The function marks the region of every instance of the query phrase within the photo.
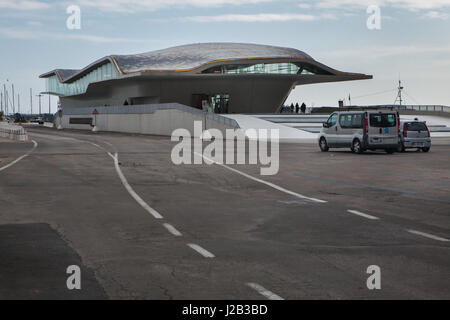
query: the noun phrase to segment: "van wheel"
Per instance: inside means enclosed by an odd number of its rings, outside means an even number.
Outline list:
[[[351,147],[352,152],[359,154],[362,154],[364,151],[362,147],[361,143],[359,139],[355,139],[352,144],[352,149]]]
[[[430,147],[426,147],[421,149],[423,150],[421,151],[425,152],[429,152],[430,151]]]
[[[398,146],[397,152],[398,151],[399,152],[405,152],[405,147],[403,143],[404,142],[400,142]]]
[[[329,149],[326,139],[323,137],[322,137],[319,142],[319,146],[322,152],[326,152],[330,150]]]
[[[386,149],[385,151],[387,152],[385,153],[392,154],[396,151],[393,149]]]

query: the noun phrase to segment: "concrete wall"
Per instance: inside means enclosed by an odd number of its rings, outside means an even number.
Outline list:
[[[68,112],[63,112],[62,118],[56,117],[55,123],[57,128],[60,124],[64,128],[87,130],[92,130],[94,125],[99,131],[103,131],[146,134],[165,136],[171,136],[174,130],[182,128],[188,130],[193,137],[194,135],[194,121],[201,121],[203,130],[215,128],[221,130],[224,134],[226,129],[234,129],[239,127],[235,121],[218,115],[207,114],[195,109],[173,104],[168,105],[161,105],[137,106],[129,107],[125,106],[117,107],[102,107],[96,108],[99,113],[98,115],[92,115],[93,108],[85,108],[73,109]],[[70,124],[70,118],[92,118],[92,125],[86,124]]]
[[[201,77],[175,76],[167,78],[161,77],[157,79],[141,77],[119,79],[91,84],[84,95],[65,97],[61,97],[61,104],[64,109],[73,108],[103,106],[107,105],[122,106],[128,101],[134,100],[140,103],[179,103],[191,107],[193,94],[203,94],[207,95],[230,94],[229,113],[272,113],[279,109],[289,95],[296,80],[296,76],[285,76],[275,75],[271,76],[241,75],[223,77],[211,75],[202,75]]]

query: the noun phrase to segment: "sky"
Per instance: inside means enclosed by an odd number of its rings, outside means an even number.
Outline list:
[[[14,83],[16,106],[18,93],[22,112],[30,110],[30,88],[33,88],[33,104],[36,111],[38,98],[36,94],[45,90],[45,81],[39,78],[40,74],[57,68],[68,69],[81,69],[96,60],[108,55],[141,53],[189,43],[214,42],[237,42],[263,44],[294,48],[304,51],[318,61],[341,71],[371,74],[375,79],[368,80],[298,86],[291,94],[286,103],[304,102],[309,106],[337,106],[338,100],[351,98],[353,105],[391,104],[395,102],[399,77],[403,82],[405,103],[450,105],[450,0],[73,0],[69,1],[39,0],[0,0],[0,85],[6,84],[9,91]],[[67,7],[77,5],[81,11],[81,29],[69,29]],[[368,28],[367,23],[373,12],[367,12],[369,6],[378,6],[381,18],[380,29]],[[43,109],[48,111],[48,97],[44,96],[42,101]],[[51,111],[56,112],[56,97],[51,102]]]

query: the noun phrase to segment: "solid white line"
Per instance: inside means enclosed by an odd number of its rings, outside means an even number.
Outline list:
[[[14,165],[20,161],[27,157],[37,148],[38,144],[36,141],[32,140],[33,144],[33,148],[25,154],[21,156],[7,165],[4,166],[0,168],[0,172]]]
[[[189,247],[196,251],[204,257],[207,258],[214,258],[215,256],[215,255],[208,251],[198,245],[194,244],[187,244]]]
[[[177,236],[182,236],[182,235],[176,228],[171,225],[167,223],[164,223],[163,225],[172,235]]]
[[[90,144],[94,146],[103,150],[105,149],[103,148],[99,145],[95,143],[91,142],[89,142]]]
[[[435,240],[445,242],[449,242],[450,240],[448,239],[437,236],[430,234],[414,230],[407,230],[408,232],[413,234],[418,235],[429,238]]]
[[[284,300],[283,298],[270,291],[266,289],[260,285],[255,283],[247,283],[247,285],[251,288],[255,290],[260,294],[270,300]]]
[[[327,201],[322,200],[314,198],[307,197],[303,195],[294,192],[269,182],[254,177],[250,175],[233,168],[221,163],[219,163],[203,155],[196,152],[193,153],[195,154],[202,157],[206,160],[212,163],[216,164],[236,173],[237,173],[247,178],[252,180],[266,185],[277,190],[288,194],[301,199],[304,199],[319,203],[326,203]]]
[[[373,220],[379,220],[379,218],[374,216],[369,215],[356,210],[347,210],[348,212],[365,218]]]
[[[108,155],[113,158],[116,170],[119,177],[122,183],[130,195],[134,198],[137,203],[154,217],[154,218],[159,219],[163,219],[163,217],[154,209],[149,206],[132,188],[129,184],[122,171],[119,165],[118,156],[118,154],[112,155],[112,154],[108,152]]]

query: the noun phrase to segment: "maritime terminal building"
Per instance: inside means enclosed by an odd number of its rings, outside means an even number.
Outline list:
[[[98,60],[80,70],[66,69],[57,69],[39,76],[46,80],[46,93],[59,96],[62,110],[67,110],[72,108],[145,105],[175,103],[199,109],[205,109],[205,105],[217,113],[273,113],[279,111],[292,90],[299,85],[330,82],[371,79],[370,75],[338,71],[317,61],[307,54],[296,49],[263,45],[232,43],[207,43],[180,46],[141,54],[127,55],[111,55]]]

